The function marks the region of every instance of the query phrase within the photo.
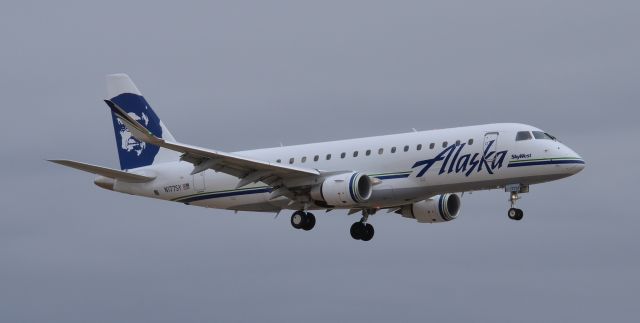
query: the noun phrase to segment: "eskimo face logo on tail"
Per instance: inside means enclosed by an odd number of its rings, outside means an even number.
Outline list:
[[[154,145],[143,142],[135,138],[123,123],[116,116],[112,114],[115,133],[118,149],[120,164],[122,169],[130,169],[149,165],[153,164],[154,159],[159,151],[159,147]],[[143,97],[135,94],[123,93],[110,100],[123,109],[127,114],[138,122],[156,136],[162,138],[162,130],[159,119]]]
[[[140,156],[146,147],[146,143],[138,140],[132,136],[131,132],[128,129],[120,119],[117,119],[118,124],[120,127],[119,131],[120,137],[120,148],[128,152],[135,152],[137,156]],[[148,116],[144,113],[140,116],[131,112],[127,114],[138,122],[148,128],[149,120]]]
[[[493,171],[502,167],[507,154],[507,150],[498,152],[490,148],[495,144],[495,140],[491,140],[486,146],[482,156],[478,153],[460,155],[466,144],[464,143],[457,145],[454,144],[446,148],[435,157],[431,159],[419,161],[414,164],[412,168],[417,168],[422,166],[416,177],[421,177],[433,166],[438,162],[442,162],[438,175],[454,173],[463,173],[468,177],[474,172],[479,173],[483,171],[493,175]]]

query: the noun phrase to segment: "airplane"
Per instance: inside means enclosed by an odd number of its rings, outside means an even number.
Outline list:
[[[229,210],[279,213],[283,210],[293,210],[290,221],[294,228],[308,231],[315,227],[316,218],[311,211],[348,210],[348,214],[361,213],[361,219],[351,225],[350,234],[354,240],[371,241],[375,231],[368,218],[381,210],[424,223],[450,222],[458,217],[464,192],[495,189],[504,189],[509,195],[508,218],[520,221],[524,212],[515,205],[521,194],[529,192],[530,185],[562,179],[580,172],[586,166],[583,158],[553,136],[535,127],[518,123],[498,123],[343,140],[234,152],[230,153],[181,143],[176,140],[126,73],[107,75],[108,99],[104,101],[110,109],[119,156],[120,170],[68,160],[49,160],[55,163],[98,175],[94,183],[101,188],[118,192],[203,207]]]

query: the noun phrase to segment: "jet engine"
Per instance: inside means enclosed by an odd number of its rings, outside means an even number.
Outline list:
[[[371,197],[372,191],[372,180],[365,174],[354,172],[330,176],[324,179],[322,183],[313,187],[310,193],[312,198],[317,201],[321,201],[331,206],[350,206],[365,202]]]
[[[428,199],[408,205],[404,206],[396,212],[402,215],[403,217],[416,219],[420,223],[434,223],[451,221],[456,218],[460,209],[461,203],[460,197],[456,194],[444,194],[442,195],[438,195]]]

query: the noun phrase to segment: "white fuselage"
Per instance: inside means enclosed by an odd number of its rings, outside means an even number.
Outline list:
[[[438,194],[499,188],[511,184],[527,185],[551,181],[575,174],[585,167],[581,157],[567,146],[555,140],[547,139],[535,139],[516,141],[516,134],[521,131],[540,131],[534,127],[522,124],[504,123],[445,129],[291,146],[236,152],[235,155],[324,171],[358,171],[378,179],[370,199],[359,207],[386,208],[409,204]],[[191,176],[193,165],[186,162],[169,162],[135,169],[130,172],[157,177],[153,181],[146,183],[128,183],[116,181],[113,187],[115,191],[196,205],[205,207],[249,211],[263,211],[276,212],[282,209],[302,209],[301,205],[283,197],[270,200],[272,188],[260,182],[237,188],[239,179],[233,176],[208,170]],[[322,207],[314,205],[307,205],[311,209]]]

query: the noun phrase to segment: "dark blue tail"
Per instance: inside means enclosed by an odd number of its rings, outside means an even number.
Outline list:
[[[130,78],[125,74],[113,74],[107,76],[107,87],[109,100],[113,102],[123,109],[127,114],[136,120],[156,136],[171,141],[175,141],[174,138],[142,95]],[[147,166],[158,163],[179,160],[179,154],[175,152],[161,148],[157,146],[140,141],[133,137],[129,131],[119,119],[112,112],[112,118],[119,157],[120,167],[124,170]]]

